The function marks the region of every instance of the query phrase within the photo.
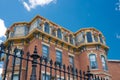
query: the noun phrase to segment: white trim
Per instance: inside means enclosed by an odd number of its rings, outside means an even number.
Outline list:
[[[46,45],[46,46],[50,47],[50,45],[44,42],[42,42],[42,45]]]
[[[54,48],[57,50],[62,52],[63,50],[58,48]]]
[[[89,59],[89,55],[91,54],[95,54],[97,60],[97,54],[95,52],[91,51],[92,52],[88,52],[87,55]]]
[[[70,53],[67,54],[70,56],[75,57],[75,55]]]

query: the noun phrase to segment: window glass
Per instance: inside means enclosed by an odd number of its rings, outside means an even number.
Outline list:
[[[100,41],[102,44],[103,42],[102,35],[99,35]]]
[[[61,39],[62,39],[62,34],[60,29],[58,29],[57,32],[57,37]]]
[[[16,74],[13,75],[13,80],[18,80],[18,75]]]
[[[13,61],[14,63],[14,58],[15,60],[15,65],[20,64],[20,58],[18,57],[21,57],[21,50],[19,49],[17,49],[16,54],[17,58],[16,56],[16,59],[13,57]],[[14,52],[14,54],[15,54],[15,53]]]
[[[90,54],[89,57],[90,61],[90,65],[91,69],[95,69],[98,68],[96,59],[96,55],[94,54]]]
[[[42,76],[42,80],[46,80],[50,80],[50,75],[46,74],[47,75],[43,74]],[[46,78],[47,79],[45,79],[45,78]]]
[[[98,36],[96,35],[94,35],[94,38],[95,42],[98,42]]]
[[[42,53],[43,57],[46,57],[44,58],[49,57],[49,47],[45,45],[42,45]]]
[[[68,37],[66,36],[64,36],[64,39],[67,43],[68,41]]]
[[[104,56],[101,56],[102,63],[103,69],[104,70],[108,70],[105,58]]]
[[[46,23],[45,22],[44,31],[49,34],[50,28],[49,30],[49,25],[50,24]]]
[[[62,63],[62,52],[57,50],[56,51],[56,62],[63,64]]]
[[[73,56],[69,56],[69,62],[72,67],[74,67],[74,57]]]
[[[68,36],[70,37],[70,43],[73,44],[73,36],[72,35]]]
[[[86,36],[87,34],[87,42],[92,42],[92,36],[91,32],[87,32]]]

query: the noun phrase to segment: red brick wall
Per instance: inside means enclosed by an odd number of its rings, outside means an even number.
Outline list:
[[[112,76],[112,80],[120,80],[120,60],[119,62],[113,61],[108,61],[108,65],[109,71]]]

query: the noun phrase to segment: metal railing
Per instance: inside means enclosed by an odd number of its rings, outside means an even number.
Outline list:
[[[37,54],[37,49],[36,45],[33,53],[34,54],[30,54],[29,52],[26,53],[25,54],[23,50],[20,50],[20,56],[17,55],[18,51],[18,50],[19,49],[15,48],[12,54],[11,47],[9,46],[6,47],[2,44],[0,44],[0,61],[4,61],[4,65],[2,75],[2,80],[105,80],[104,78],[100,78],[100,77],[91,73],[89,68],[89,66],[87,71],[85,71],[79,70],[70,66],[63,65],[56,62],[53,62],[53,60],[48,60],[48,59],[41,56],[39,56],[38,52]],[[16,62],[18,59],[19,65],[16,64]],[[15,78],[15,74],[17,73],[17,75]]]

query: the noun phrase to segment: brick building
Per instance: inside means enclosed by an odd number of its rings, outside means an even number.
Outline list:
[[[71,65],[72,67],[76,67],[77,69],[86,70],[88,65],[89,67],[90,65],[90,69],[94,75],[95,74],[96,74],[101,76],[107,79],[112,80],[117,80],[120,78],[118,77],[114,78],[114,71],[111,66],[116,67],[118,68],[115,69],[119,69],[117,66],[119,66],[119,62],[115,61],[109,61],[107,60],[107,56],[108,46],[106,45],[105,38],[102,33],[98,30],[94,28],[85,28],[81,29],[74,33],[42,17],[38,15],[29,22],[22,22],[14,23],[6,32],[7,39],[5,42],[5,46],[9,46],[8,45],[10,42],[12,46],[12,51],[10,52],[13,52],[13,49],[16,47],[21,50],[22,48],[26,54],[29,50],[30,53],[33,53],[35,45],[36,47],[37,45],[37,50],[39,54],[40,55],[44,57],[52,60],[62,64]],[[24,66],[25,64],[23,60],[22,75],[23,78],[24,76]],[[10,68],[7,73],[8,78],[11,74],[10,72],[11,70]],[[17,78],[17,67],[15,73],[14,78]],[[18,64],[19,66],[19,60],[17,61],[16,59],[16,68]],[[10,63],[12,63],[12,57],[10,60]],[[27,73],[31,73],[30,69]],[[19,55],[19,50],[17,55],[18,57]],[[25,54],[24,57],[26,57]],[[11,66],[11,64],[8,65]],[[30,74],[27,75],[30,76]]]

